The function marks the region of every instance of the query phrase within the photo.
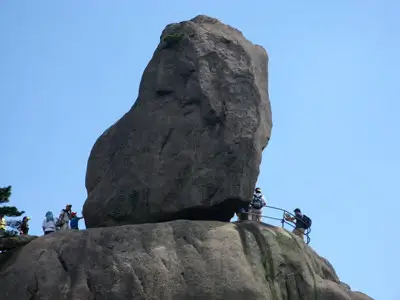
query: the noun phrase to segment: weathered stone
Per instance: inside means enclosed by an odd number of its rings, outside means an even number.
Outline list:
[[[94,227],[165,221],[177,219],[230,220],[239,203],[250,200],[259,172],[262,151],[266,146],[270,136],[272,126],[270,105],[267,87],[267,52],[261,47],[253,44],[244,38],[241,32],[214,19],[204,16],[199,16],[189,21],[168,25],[162,34],[160,43],[144,72],[140,85],[138,98],[131,110],[101,135],[92,149],[87,166],[86,183],[88,194],[83,211],[87,228]]]
[[[28,243],[37,238],[37,236],[21,235],[17,236],[5,237],[0,238],[0,251],[9,250],[13,249],[18,248]]]
[[[0,299],[37,300],[78,300],[82,299],[145,300],[161,300],[165,299],[182,300],[200,299],[227,300],[266,300],[371,300],[369,296],[351,291],[347,285],[341,283],[334,270],[327,261],[319,256],[297,237],[281,228],[262,225],[250,221],[237,224],[208,221],[190,221],[181,220],[163,223],[132,225],[102,228],[95,228],[84,231],[60,232],[38,238],[25,246],[6,261],[0,261]]]

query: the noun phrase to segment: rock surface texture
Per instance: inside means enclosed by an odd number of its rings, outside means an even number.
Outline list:
[[[265,50],[245,39],[241,32],[210,17],[199,16],[189,21],[168,25],[162,33],[160,43],[145,70],[140,85],[138,99],[130,110],[98,138],[91,152],[87,166],[86,185],[88,195],[83,211],[87,228],[96,227],[155,222],[179,219],[229,221],[240,202],[249,201],[258,176],[262,151],[266,146],[270,137],[272,124],[267,82],[267,70],[268,58]]]
[[[37,300],[112,300],[241,300],[371,300],[371,298],[361,293],[351,291],[347,285],[340,282],[332,266],[298,238],[281,228],[262,225],[249,221],[238,224],[209,221],[193,221],[179,220],[165,223],[132,225],[91,229],[84,231],[62,232],[40,237],[25,246],[10,258],[0,258],[0,299]]]
[[[19,248],[24,245],[31,242],[33,240],[37,238],[37,236],[23,235],[22,236],[4,237],[0,238],[0,251],[6,250],[10,250],[14,249]]]

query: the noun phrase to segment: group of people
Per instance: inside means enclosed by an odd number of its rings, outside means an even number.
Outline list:
[[[42,229],[45,236],[56,231],[79,230],[79,220],[83,219],[83,217],[78,217],[76,212],[72,212],[72,205],[68,204],[61,212],[58,218],[54,218],[53,214],[50,210],[46,214],[42,224]],[[261,188],[257,187],[254,192],[252,200],[248,206],[240,209],[237,215],[240,221],[249,220],[261,222],[262,216],[262,208],[266,206],[266,200],[262,193]],[[283,219],[288,222],[292,222],[295,226],[293,233],[304,239],[304,235],[307,229],[311,227],[312,222],[310,218],[301,212],[300,208],[296,208],[293,215],[286,213]],[[18,221],[18,226],[16,227],[18,230],[20,235],[27,235],[29,231],[29,217],[24,217],[22,221]],[[0,236],[2,236],[6,229],[7,223],[3,215],[0,215]]]
[[[22,235],[27,235],[29,231],[29,223],[30,217],[25,217],[27,216],[23,217],[22,221],[17,221],[16,224],[17,224],[16,229],[17,229],[19,234]],[[0,237],[5,235],[7,226],[8,225],[4,215],[0,215]]]
[[[240,208],[238,215],[239,220],[243,221],[246,220],[252,220],[257,222],[261,222],[262,216],[262,208],[266,206],[266,201],[262,193],[261,188],[257,187],[254,192],[252,200],[248,207]],[[311,228],[312,221],[309,217],[302,213],[300,209],[296,208],[293,215],[285,213],[284,218],[285,221],[293,223],[294,225],[293,233],[303,239],[305,234],[307,229]]]
[[[77,230],[79,230],[79,220],[84,217],[78,217],[76,212],[72,212],[72,204],[67,204],[65,208],[61,212],[58,218],[55,219],[52,212],[48,211],[46,214],[42,224],[42,228],[44,235],[52,233],[56,231]]]
[[[58,218],[54,218],[53,213],[50,211],[47,212],[43,221],[42,226],[43,233],[46,235],[52,233],[56,231],[75,230],[79,230],[79,221],[84,217],[78,217],[76,212],[72,212],[72,205],[68,204],[61,212]],[[7,226],[10,226],[16,230],[19,235],[28,235],[29,231],[29,223],[30,217],[25,216],[23,219],[18,221],[14,220],[7,223],[4,215],[0,215],[0,237],[6,236]]]

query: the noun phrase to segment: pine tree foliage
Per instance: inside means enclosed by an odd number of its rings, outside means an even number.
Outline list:
[[[24,211],[20,211],[14,206],[10,206],[4,205],[6,206],[0,206],[0,216],[3,215],[9,217],[16,217],[20,216],[25,213]],[[12,189],[11,185],[3,188],[0,188],[0,204],[4,204],[9,203],[11,195]]]
[[[0,203],[3,203],[8,202],[11,195],[11,191],[12,187],[11,186],[7,186],[9,187],[0,188]]]

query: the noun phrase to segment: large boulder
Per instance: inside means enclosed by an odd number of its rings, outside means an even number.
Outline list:
[[[351,291],[348,285],[341,283],[331,265],[297,237],[283,229],[264,225],[249,221],[238,224],[207,221],[192,221],[181,220],[164,223],[129,225],[124,226],[90,229],[86,231],[60,232],[38,238],[25,246],[10,258],[0,261],[0,299],[37,300],[82,300],[86,299],[141,300],[189,300],[193,299],[234,300],[250,299],[255,300],[371,300],[371,298],[361,293]]]
[[[83,211],[87,228],[164,221],[179,219],[228,221],[239,205],[250,200],[258,177],[262,151],[266,146],[270,136],[272,124],[267,82],[267,53],[263,48],[248,41],[241,32],[210,17],[199,16],[189,21],[168,25],[162,33],[160,43],[145,70],[140,85],[138,98],[133,106],[126,114],[99,137],[91,152],[87,166],[86,185],[88,195]]]

